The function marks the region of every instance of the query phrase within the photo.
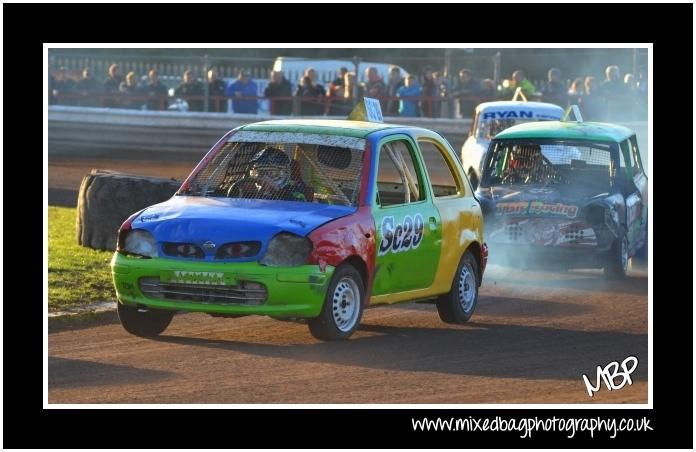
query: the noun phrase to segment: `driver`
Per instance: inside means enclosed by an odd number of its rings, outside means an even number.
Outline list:
[[[543,161],[540,148],[539,146],[523,146],[517,145],[512,148],[510,155],[510,159],[506,169],[503,175],[502,180],[512,183],[524,183],[537,182],[533,180],[541,176],[540,172],[543,165]]]
[[[256,153],[249,162],[247,175],[232,186],[229,191],[228,196],[235,196],[247,198],[260,198],[278,200],[311,201],[313,191],[304,182],[301,177],[295,177],[300,173],[293,170],[293,166],[287,154],[278,148],[268,146]]]
[[[499,133],[515,125],[515,121],[512,119],[494,119],[490,121],[488,129],[487,138],[492,139]]]

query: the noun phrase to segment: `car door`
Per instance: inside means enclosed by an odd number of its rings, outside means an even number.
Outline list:
[[[442,240],[442,227],[439,213],[433,204],[423,176],[422,169],[416,156],[417,148],[411,138],[405,135],[394,135],[382,139],[378,146],[377,164],[374,182],[373,214],[376,225],[377,241],[376,266],[373,287],[373,295],[380,295],[426,288],[432,284],[438,267]]]
[[[629,139],[630,154],[632,167],[631,170],[634,184],[637,190],[636,195],[640,201],[639,205],[635,205],[632,212],[630,212],[635,219],[634,230],[634,236],[635,244],[633,248],[637,249],[643,246],[647,242],[648,200],[648,181],[644,169],[641,158],[636,135],[632,135]]]
[[[647,178],[643,171],[635,135],[621,142],[621,149],[626,165],[626,176],[631,182],[631,191],[625,194],[627,237],[628,238],[630,254],[632,254],[645,243],[647,227]]]

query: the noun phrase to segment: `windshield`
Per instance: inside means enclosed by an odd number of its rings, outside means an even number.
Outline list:
[[[480,139],[491,140],[500,132],[515,125],[532,122],[545,121],[552,119],[526,118],[507,118],[505,119],[480,119],[476,133],[476,138]],[[552,120],[558,120],[557,118]]]
[[[309,202],[350,206],[357,206],[362,168],[365,140],[349,137],[297,133],[255,132],[240,131],[236,133],[210,161],[191,177],[188,184],[180,189],[179,195],[241,198]]]
[[[536,141],[500,140],[492,144],[492,151],[484,169],[482,185],[535,184],[590,184],[598,190],[609,189],[616,164],[613,157],[612,145],[607,143]]]

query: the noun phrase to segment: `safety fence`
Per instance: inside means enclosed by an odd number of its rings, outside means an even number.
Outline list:
[[[356,102],[351,98],[331,96],[303,97],[299,96],[278,96],[274,97],[252,96],[181,95],[177,96],[130,94],[123,93],[115,94],[68,93],[51,96],[50,103],[54,105],[117,108],[139,110],[160,110],[235,113],[290,116],[347,116],[353,108]],[[382,96],[377,98],[381,102],[383,114],[387,116],[397,116],[439,118],[463,118],[472,116],[476,105],[482,102],[495,100],[489,96]]]

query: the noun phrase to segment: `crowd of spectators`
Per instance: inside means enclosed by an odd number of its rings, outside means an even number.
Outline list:
[[[587,120],[626,120],[647,117],[647,78],[644,70],[622,76],[618,66],[607,66],[604,81],[598,82],[592,75],[565,80],[561,71],[555,67],[548,70],[547,79],[537,87],[520,68],[498,85],[490,78],[479,79],[470,69],[462,68],[451,82],[430,66],[425,67],[420,75],[412,74],[404,77],[397,66],[391,66],[385,81],[374,66],[365,70],[363,82],[358,83],[356,74],[343,67],[337,69],[336,76],[326,87],[318,79],[317,70],[307,67],[295,89],[281,71],[273,71],[262,96],[256,83],[248,71],[240,71],[236,80],[228,84],[214,68],[208,71],[205,83],[198,79],[192,70],[186,70],[179,85],[170,89],[161,81],[155,68],[149,71],[145,80],[140,81],[137,73],[130,71],[123,77],[118,64],[111,64],[104,82],[97,81],[89,68],[85,68],[78,79],[71,78],[63,66],[49,75],[49,100],[51,104],[155,110],[184,109],[181,105],[185,100],[188,111],[228,112],[258,114],[260,99],[270,100],[270,113],[275,115],[346,116],[363,96],[380,99],[385,116],[426,117],[470,117],[477,103],[494,100],[510,100],[519,87],[526,99],[553,103],[563,107],[577,103]]]

